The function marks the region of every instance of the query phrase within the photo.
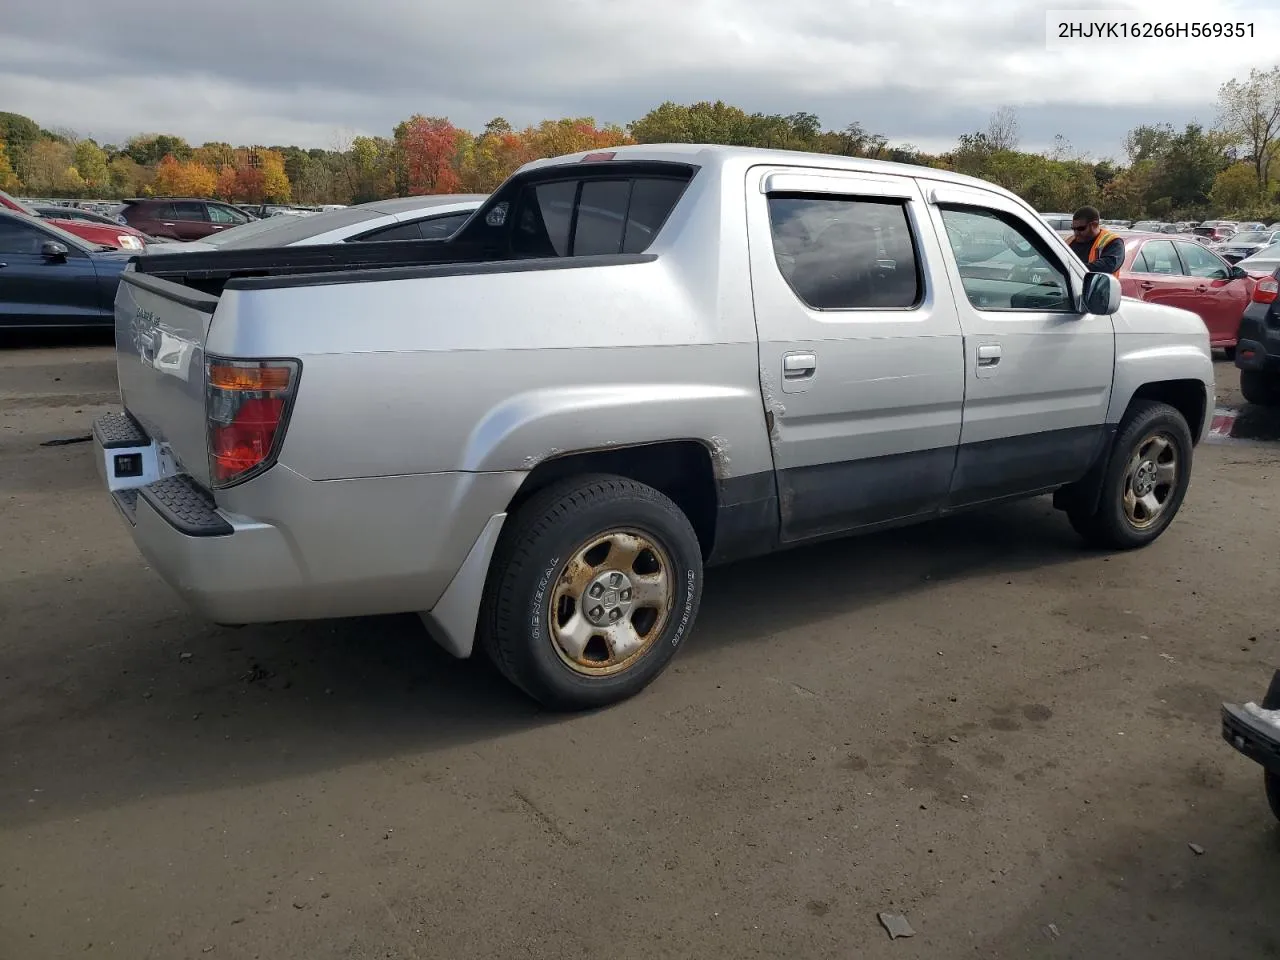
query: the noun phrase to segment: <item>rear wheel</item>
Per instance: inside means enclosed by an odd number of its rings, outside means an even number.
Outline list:
[[[510,519],[491,570],[481,622],[483,646],[501,673],[535,699],[552,709],[583,709],[608,705],[638,693],[663,671],[694,623],[701,595],[702,557],[699,541],[685,514],[669,498],[651,487],[619,476],[596,476],[571,479],[538,493]]]
[[[1247,401],[1256,405],[1269,406],[1280,406],[1280,374],[1259,370],[1241,370],[1240,375],[1242,393]]]
[[[1091,544],[1112,549],[1128,549],[1147,545],[1159,537],[1172,521],[1181,505],[1189,485],[1193,446],[1190,431],[1183,416],[1169,404],[1139,399],[1132,404],[1118,430],[1104,478],[1097,508],[1090,514],[1077,507],[1068,510],[1068,516],[1073,527]]]

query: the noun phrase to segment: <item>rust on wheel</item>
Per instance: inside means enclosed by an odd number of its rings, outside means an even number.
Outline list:
[[[1136,448],[1126,468],[1123,492],[1123,505],[1128,522],[1136,529],[1147,529],[1160,520],[1173,500],[1179,478],[1179,463],[1177,447],[1171,437],[1162,430],[1148,435]]]
[[[586,676],[603,676],[623,671],[647,651],[662,633],[672,609],[674,595],[672,565],[666,550],[651,537],[636,531],[619,529],[594,536],[573,551],[556,580],[549,604],[549,633],[559,656],[571,669]]]

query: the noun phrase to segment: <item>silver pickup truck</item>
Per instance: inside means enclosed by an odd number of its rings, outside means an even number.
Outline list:
[[[633,146],[530,163],[500,187],[452,239],[142,257],[124,273],[115,308],[121,411],[97,421],[94,432],[103,479],[149,563],[197,610],[217,623],[243,623],[416,611],[447,650],[466,658],[477,641],[506,676],[535,699],[555,708],[597,707],[636,693],[658,675],[692,631],[707,566],[828,538],[903,524],[1009,499],[1049,494],[1087,542],[1114,549],[1147,545],[1166,529],[1181,505],[1215,392],[1208,334],[1194,314],[1122,298],[1115,277],[1089,273],[1031,207],[1002,188],[937,170],[830,156],[689,145]]]

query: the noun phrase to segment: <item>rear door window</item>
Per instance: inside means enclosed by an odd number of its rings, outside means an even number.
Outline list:
[[[202,221],[206,220],[205,204],[198,202],[175,201],[172,205],[174,219],[186,221]]]
[[[774,194],[769,197],[768,206],[776,261],[784,278],[801,301],[816,310],[855,309],[905,309],[917,306],[923,293],[915,242],[905,202],[883,199]]]
[[[1172,241],[1158,240],[1145,243],[1135,261],[1133,269],[1137,272],[1169,276],[1181,275],[1181,267]]]

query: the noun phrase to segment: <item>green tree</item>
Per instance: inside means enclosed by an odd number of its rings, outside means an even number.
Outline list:
[[[1242,213],[1257,204],[1258,198],[1255,167],[1247,162],[1238,162],[1228,167],[1217,175],[1209,192],[1209,198],[1214,208],[1221,212]]]
[[[1183,211],[1202,208],[1209,202],[1209,193],[1218,174],[1230,164],[1225,154],[1226,139],[1220,134],[1205,130],[1201,125],[1193,123],[1187,125],[1183,131],[1173,136],[1159,162],[1158,172],[1152,185],[1156,197],[1167,197],[1175,210]]]
[[[1131,165],[1142,161],[1159,159],[1165,155],[1174,136],[1173,128],[1168,122],[1151,125],[1141,125],[1129,131],[1125,139],[1124,148]]]
[[[125,198],[141,196],[150,182],[152,174],[148,169],[139,164],[130,156],[122,153],[114,157],[108,165],[111,190],[116,197]]]
[[[91,138],[78,142],[74,149],[74,166],[83,181],[85,188],[91,191],[100,191],[109,187],[110,183],[107,155]]]
[[[25,181],[28,173],[27,166],[27,158],[30,150],[41,137],[40,127],[36,122],[25,116],[16,113],[0,112],[0,140],[6,143],[11,163],[19,179]]]
[[[193,155],[193,150],[184,138],[163,134],[140,134],[130,138],[126,143],[124,150],[139,165],[155,167],[167,156],[171,155],[179,161],[190,160]]]
[[[1266,194],[1270,181],[1270,169],[1274,147],[1280,135],[1280,64],[1267,71],[1252,69],[1245,81],[1230,80],[1221,87],[1219,93],[1220,121],[1222,129],[1231,143],[1240,145],[1245,149],[1254,169],[1256,194],[1261,198]]]

